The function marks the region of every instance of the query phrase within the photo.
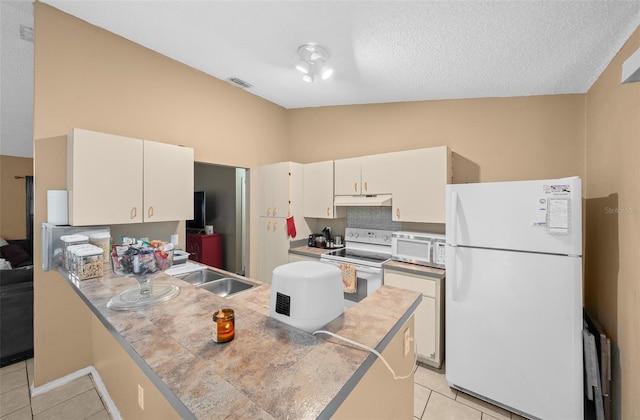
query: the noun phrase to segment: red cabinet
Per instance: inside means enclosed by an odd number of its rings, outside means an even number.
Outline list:
[[[187,252],[190,253],[189,259],[211,266],[222,269],[223,267],[222,254],[222,234],[218,233],[215,233],[210,235],[202,234],[187,234],[187,240],[186,244]]]

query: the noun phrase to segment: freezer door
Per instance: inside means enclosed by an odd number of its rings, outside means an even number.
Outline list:
[[[582,221],[581,182],[578,177],[550,180],[467,184],[447,185],[447,212],[446,229],[447,243],[468,246],[550,253],[566,255],[582,255]]]
[[[534,418],[567,420],[583,418],[582,287],[581,258],[493,250],[449,247],[447,251],[446,316],[446,378],[451,385]]]

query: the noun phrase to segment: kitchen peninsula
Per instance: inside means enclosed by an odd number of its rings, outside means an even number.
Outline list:
[[[107,330],[146,375],[176,413],[162,412],[163,417],[176,418],[337,418],[370,417],[374,413],[388,418],[411,417],[413,410],[413,373],[409,378],[394,381],[392,375],[373,354],[328,336],[308,334],[268,317],[268,309],[270,286],[266,284],[226,299],[176,278],[160,273],[155,282],[176,284],[182,292],[170,301],[131,311],[114,311],[106,307],[111,297],[136,285],[136,280],[118,277],[105,267],[105,275],[100,278],[78,282],[68,279],[65,271],[59,272]],[[422,298],[419,294],[401,289],[384,286],[326,326],[328,330],[376,349],[387,358],[399,376],[410,372],[414,361],[413,347],[404,355],[404,332],[408,327],[413,338],[413,313]],[[211,338],[212,314],[223,307],[233,308],[236,316],[236,335],[233,341],[223,344],[214,343]],[[125,417],[151,417],[149,410],[121,414]],[[130,378],[122,377],[122,384],[129,387]]]

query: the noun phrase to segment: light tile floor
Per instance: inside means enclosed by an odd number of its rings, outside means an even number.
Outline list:
[[[27,419],[42,420],[75,419],[110,420],[110,417],[89,375],[83,377],[43,394],[30,399],[29,386],[33,379],[33,358],[0,369],[0,420],[18,420]],[[520,416],[448,387],[444,369],[437,370],[419,363],[415,373],[414,408],[414,419],[425,420],[524,420]]]
[[[0,420],[20,420],[24,419],[45,420],[73,419],[110,420],[110,417],[95,387],[89,374],[38,396],[30,399],[29,386],[33,380],[33,359],[0,368]]]
[[[414,419],[427,420],[517,420],[524,420],[523,417],[449,387],[445,375],[445,368],[438,370],[419,363],[414,378],[415,385],[414,390]]]

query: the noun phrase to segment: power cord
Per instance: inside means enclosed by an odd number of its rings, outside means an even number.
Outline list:
[[[393,369],[386,360],[379,352],[374,349],[370,347],[350,339],[344,337],[326,330],[318,330],[312,333],[313,335],[320,334],[324,334],[329,335],[358,347],[359,347],[372,353],[378,357],[382,361],[393,376],[394,380],[401,380],[410,378],[414,371],[417,361],[417,348],[415,340],[412,338],[409,339],[414,343],[414,361],[412,367],[410,371],[407,375],[402,376],[398,376]]]

